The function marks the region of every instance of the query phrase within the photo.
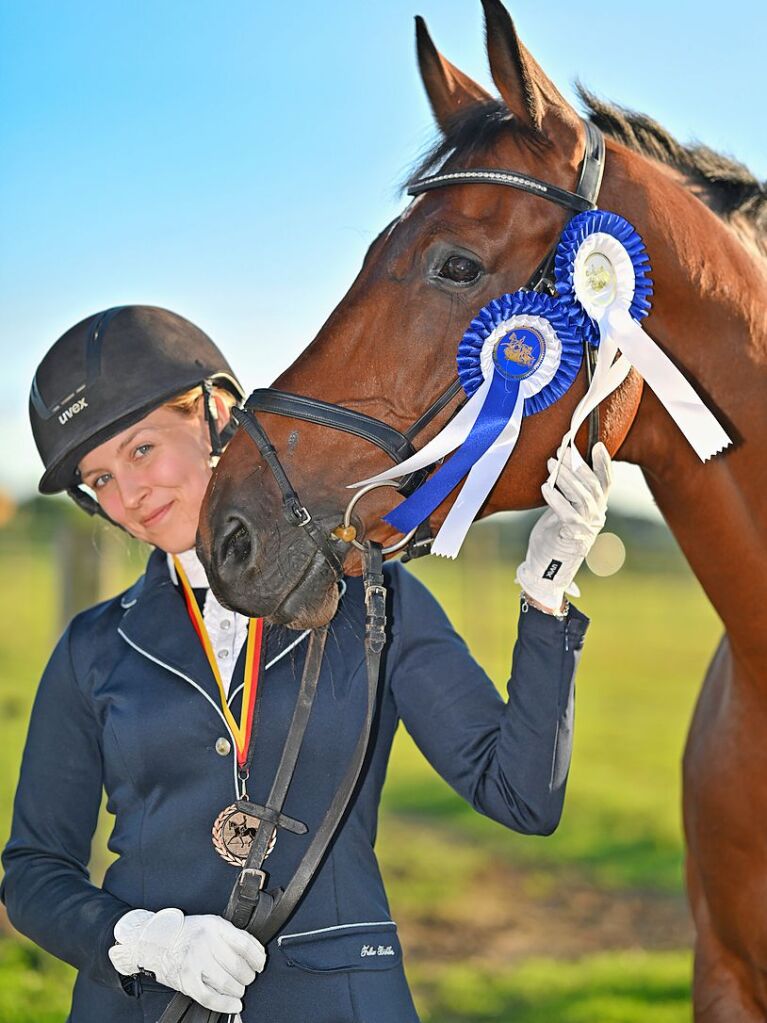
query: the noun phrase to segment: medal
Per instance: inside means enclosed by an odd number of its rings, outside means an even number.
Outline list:
[[[215,819],[212,831],[213,845],[219,855],[234,866],[243,866],[260,822],[259,818],[252,813],[253,805],[249,803],[245,786],[249,773],[248,765],[252,754],[253,726],[258,686],[265,653],[263,638],[263,619],[253,618],[249,619],[241,713],[239,722],[235,721],[227,701],[227,695],[206,626],[189,581],[179,560],[174,557],[174,563],[190,618],[206,655],[217,684],[222,712],[235,743],[239,778],[243,787],[240,800],[222,810]],[[276,829],[268,845],[267,855],[272,851],[276,838]]]
[[[260,819],[243,808],[252,805],[244,801],[239,801],[223,809],[215,820],[212,830],[213,845],[221,857],[235,866],[240,867],[244,865],[260,823]],[[276,830],[275,828],[264,858],[271,853],[276,842]]]

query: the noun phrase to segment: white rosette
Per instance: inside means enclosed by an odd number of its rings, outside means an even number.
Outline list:
[[[597,210],[575,217],[563,236],[564,251],[557,254],[558,288],[580,305],[598,329],[598,354],[590,387],[574,411],[569,429],[563,438],[558,454],[559,465],[568,447],[572,449],[573,462],[576,466],[584,462],[573,443],[578,430],[593,409],[621,385],[633,365],[659,399],[703,462],[730,444],[731,439],[691,385],[671,360],[643,329],[635,316],[646,315],[650,302],[637,303],[637,280],[641,279],[645,296],[650,292],[644,247],[634,229],[622,218]],[[603,223],[622,235],[622,239],[607,231],[595,230],[584,235],[584,226],[600,224],[600,216]],[[556,469],[549,478],[552,483],[556,477]]]

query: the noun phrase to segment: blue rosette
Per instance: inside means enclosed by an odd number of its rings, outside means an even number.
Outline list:
[[[458,347],[457,356],[458,375],[467,396],[471,397],[483,382],[484,376],[481,364],[481,353],[489,337],[500,325],[515,316],[524,315],[544,318],[550,323],[561,344],[559,368],[551,381],[543,386],[540,391],[526,398],[524,404],[524,416],[532,415],[550,406],[565,394],[577,376],[582,363],[583,347],[567,308],[560,302],[547,295],[531,291],[517,291],[493,299],[482,308],[471,322]]]
[[[593,210],[575,216],[564,230],[555,255],[555,279],[560,302],[569,310],[570,320],[577,333],[598,351],[588,391],[577,405],[559,450],[560,463],[570,449],[573,467],[580,470],[583,460],[574,444],[578,430],[592,411],[621,385],[633,367],[669,413],[703,462],[732,443],[729,436],[692,385],[641,325],[651,309],[652,284],[649,258],[641,237],[631,224],[617,214],[602,210]]]
[[[569,390],[580,369],[583,351],[565,306],[548,296],[522,290],[493,299],[476,314],[459,345],[457,355],[458,373],[468,400],[438,435],[403,463],[355,486],[384,483],[437,463],[453,451],[452,456],[400,505],[384,517],[386,521],[405,534],[429,517],[457,486],[462,487],[433,545],[433,553],[455,557],[470,526],[497,481],[516,444],[524,418],[549,407]]]
[[[564,230],[555,257],[555,279],[557,290],[579,335],[595,348],[599,345],[600,333],[596,320],[582,303],[576,279],[576,260],[588,239],[595,235],[607,235],[619,243],[625,251],[633,269],[633,295],[626,296],[629,314],[638,322],[650,313],[653,288],[650,273],[650,260],[641,237],[633,226],[620,215],[607,211],[598,209],[584,212],[573,217]]]

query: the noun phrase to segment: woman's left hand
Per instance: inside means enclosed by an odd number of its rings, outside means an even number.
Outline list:
[[[573,468],[569,450],[559,470],[555,488],[546,481],[540,489],[549,509],[543,513],[531,531],[526,559],[518,568],[516,580],[534,601],[556,612],[563,606],[565,593],[580,595],[573,579],[605,523],[608,493],[612,482],[611,458],[604,444],[599,441],[593,448],[593,469],[583,462],[578,470]],[[551,472],[556,465],[555,459],[549,459],[548,467]]]
[[[131,975],[140,970],[150,971],[161,984],[188,995],[203,1007],[215,1012],[231,1014],[240,1013],[245,990],[265,965],[266,953],[263,945],[247,931],[239,929],[222,917],[208,914],[186,916],[178,908],[168,908],[155,912],[131,910],[115,924],[114,932],[116,943],[107,951],[112,962],[120,974]]]

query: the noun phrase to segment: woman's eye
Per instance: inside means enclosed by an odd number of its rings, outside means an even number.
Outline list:
[[[439,277],[461,284],[473,283],[480,275],[482,269],[476,261],[468,257],[460,255],[453,255],[445,261],[438,273]]]
[[[97,490],[102,488],[108,483],[111,478],[111,474],[102,474],[95,479],[92,484],[93,488]]]
[[[138,446],[134,451],[134,455],[140,458],[145,457],[145,455],[149,453],[153,446],[151,443],[146,443]]]

